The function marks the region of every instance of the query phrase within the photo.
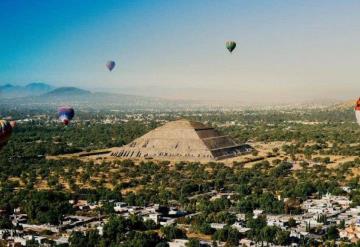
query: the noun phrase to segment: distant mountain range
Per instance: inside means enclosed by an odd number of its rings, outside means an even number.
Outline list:
[[[25,86],[20,86],[9,84],[0,86],[0,105],[4,106],[15,107],[20,106],[28,108],[51,107],[57,107],[61,105],[71,105],[77,107],[98,109],[127,110],[160,110],[169,109],[173,110],[206,109],[237,109],[235,110],[248,109],[273,109],[274,105],[265,105],[260,106],[254,105],[249,105],[245,106],[236,102],[232,103],[217,102],[215,97],[212,101],[198,100],[188,100],[174,99],[146,96],[140,96],[128,94],[100,92],[93,92],[74,87],[54,87],[45,83],[31,83]],[[331,101],[329,100],[325,102],[312,102],[284,105],[278,105],[279,108],[325,108],[329,107],[344,108],[348,108],[353,107],[354,102],[350,102]]]
[[[34,82],[36,83],[31,83],[25,86],[20,86],[9,84],[7,84],[0,86],[0,97],[3,98],[14,98],[32,96],[36,96],[44,94],[49,92],[53,90],[55,88],[52,86],[44,83]]]
[[[89,91],[74,87],[59,87],[61,88],[57,88],[49,92],[44,95],[45,96],[53,97],[53,96],[57,97],[62,96],[77,96],[84,95],[88,96],[92,94],[90,91]]]
[[[47,107],[57,107],[61,105],[70,105],[83,108],[104,109],[112,109],[116,110],[125,109],[153,109],[151,110],[175,108],[180,109],[186,109],[193,105],[192,101],[171,100],[154,97],[139,96],[116,93],[96,92],[92,92],[74,87],[60,87],[56,88],[44,83],[32,83],[25,86],[18,86],[7,84],[0,87],[0,105],[19,106],[30,108]]]

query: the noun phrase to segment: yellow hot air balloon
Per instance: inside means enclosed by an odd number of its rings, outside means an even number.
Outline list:
[[[5,120],[0,120],[0,150],[6,145],[11,136],[13,127],[15,127],[16,124],[15,121],[9,122]]]

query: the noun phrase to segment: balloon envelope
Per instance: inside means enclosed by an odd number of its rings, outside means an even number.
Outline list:
[[[360,126],[360,98],[359,98],[356,103],[355,109],[355,113],[357,121],[357,122]]]
[[[4,120],[0,120],[0,151],[4,145],[5,146],[10,137],[11,136],[13,127],[12,126],[9,121]]]
[[[69,124],[70,120],[72,120],[75,114],[74,109],[70,107],[60,107],[58,110],[58,114],[60,121],[67,125]]]
[[[227,41],[226,43],[226,47],[229,51],[231,53],[236,47],[236,42],[232,41]]]
[[[111,71],[114,69],[114,68],[116,64],[114,61],[108,61],[106,65],[106,66],[110,72]]]

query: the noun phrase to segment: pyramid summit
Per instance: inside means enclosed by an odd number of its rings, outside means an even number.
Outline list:
[[[251,151],[253,149],[248,145],[244,144],[240,145],[235,143],[232,139],[227,136],[222,135],[216,130],[199,122],[190,121],[185,119],[169,122],[149,132],[141,137],[136,139],[127,145],[114,149],[111,155],[113,156],[127,158],[151,158],[175,160],[212,161],[237,156]]]

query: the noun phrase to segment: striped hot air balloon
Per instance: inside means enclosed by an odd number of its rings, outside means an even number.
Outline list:
[[[66,125],[68,125],[73,118],[75,114],[74,109],[71,107],[63,106],[58,109],[58,114],[60,121],[64,123]]]
[[[355,113],[357,121],[357,122],[360,126],[360,98],[359,98],[356,103],[355,109]]]
[[[15,121],[9,122],[5,120],[0,120],[0,150],[6,145],[11,136],[13,127],[15,127]]]
[[[106,66],[110,72],[114,69],[116,64],[115,61],[108,61],[106,64]]]
[[[234,41],[227,41],[226,43],[226,47],[229,51],[231,54],[233,51],[236,47],[236,42]]]

